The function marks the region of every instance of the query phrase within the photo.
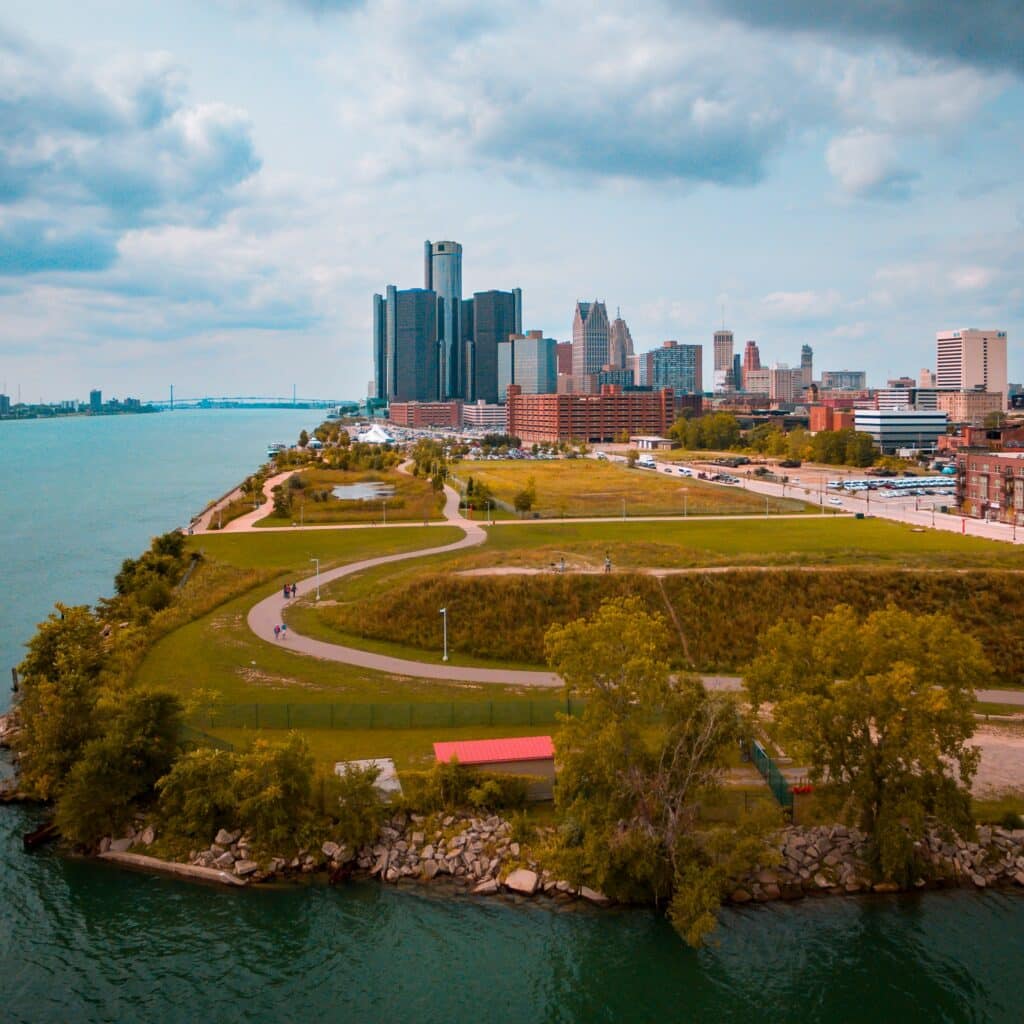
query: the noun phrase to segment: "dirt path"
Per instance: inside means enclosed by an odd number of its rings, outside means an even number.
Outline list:
[[[1024,789],[1024,727],[1017,725],[996,726],[984,725],[977,729],[971,743],[981,751],[981,762],[972,789],[975,796],[983,798],[999,796],[1009,791],[1020,792]]]

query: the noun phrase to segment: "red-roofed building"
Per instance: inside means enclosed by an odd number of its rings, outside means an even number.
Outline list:
[[[434,747],[435,756],[438,762],[449,763],[453,758],[463,765],[488,772],[538,777],[538,782],[530,788],[529,799],[536,800],[552,799],[555,773],[553,741],[549,735],[481,740],[435,742]]]

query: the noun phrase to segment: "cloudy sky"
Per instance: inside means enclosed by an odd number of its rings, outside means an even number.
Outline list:
[[[32,400],[83,397],[90,387],[145,397],[241,393],[361,397],[370,376],[370,296],[388,283],[420,285],[423,239],[456,239],[464,245],[464,290],[523,287],[525,327],[568,338],[574,300],[598,297],[621,309],[641,351],[669,338],[706,344],[723,317],[738,340],[758,339],[764,360],[796,363],[802,342],[815,348],[816,369],[865,368],[873,382],[933,365],[935,330],[969,325],[1009,330],[1011,379],[1024,379],[1024,7],[1016,0],[773,0],[558,0],[433,0],[177,0],[165,3],[109,0],[5,0],[0,11],[0,387]]]

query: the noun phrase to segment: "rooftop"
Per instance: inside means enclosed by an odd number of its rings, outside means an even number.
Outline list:
[[[449,762],[454,756],[459,763],[465,765],[550,759],[555,755],[551,736],[534,736],[481,740],[435,742],[433,746],[437,762]]]

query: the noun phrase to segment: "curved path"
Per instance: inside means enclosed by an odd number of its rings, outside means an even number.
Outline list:
[[[563,684],[555,673],[539,671],[471,668],[411,661],[318,640],[289,631],[287,641],[275,641],[273,628],[282,622],[283,612],[289,601],[278,591],[253,606],[247,617],[249,627],[260,639],[286,646],[297,653],[392,674],[448,681],[457,681],[555,688]],[[460,527],[464,532],[463,538],[450,544],[363,560],[320,573],[319,586],[373,567],[472,547],[483,543],[488,535],[480,524],[466,519],[459,512],[460,495],[446,486],[445,519],[448,524]],[[315,591],[319,581],[315,576],[296,584],[298,597]]]

